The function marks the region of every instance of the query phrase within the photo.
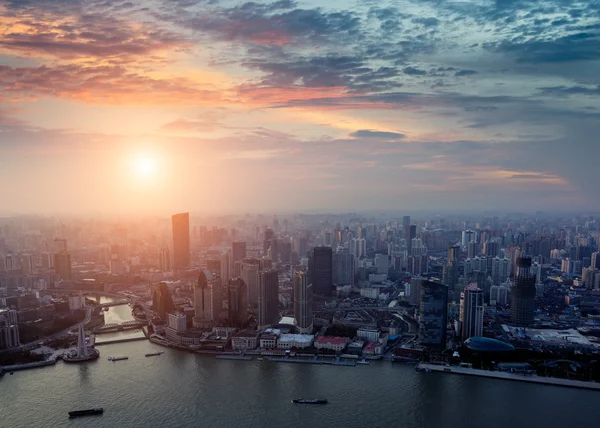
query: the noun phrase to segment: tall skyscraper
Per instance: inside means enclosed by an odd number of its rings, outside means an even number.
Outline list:
[[[279,280],[278,271],[275,269],[269,269],[259,273],[258,298],[258,322],[259,326],[267,326],[275,324],[279,321],[279,312],[278,308],[279,300]]]
[[[173,248],[173,267],[176,269],[184,269],[190,266],[190,232],[189,213],[183,213],[179,214],[172,215]]]
[[[295,271],[293,279],[293,300],[294,318],[296,322],[296,325],[300,333],[312,333],[313,328],[312,307],[312,287],[309,283],[309,275],[303,271]]]
[[[246,285],[242,278],[234,278],[229,281],[228,290],[228,323],[230,327],[244,328],[248,316],[247,307],[248,306],[247,299]]]
[[[340,247],[333,255],[333,284],[338,285],[354,285],[354,257],[347,249]]]
[[[600,269],[600,252],[593,252],[591,256],[591,267],[594,269]]]
[[[159,315],[163,320],[167,319],[168,313],[174,311],[174,304],[166,283],[162,282],[154,288],[152,296],[153,296],[153,308]]]
[[[60,252],[54,254],[53,263],[55,272],[62,280],[66,281],[70,281],[72,277],[71,264],[71,257],[70,253],[66,252]]]
[[[514,285],[511,290],[510,322],[518,326],[528,326],[534,323],[536,287],[535,288],[536,279],[535,275],[531,272],[532,261],[530,257],[518,257],[516,261],[516,271],[514,275]]]
[[[9,309],[0,309],[0,350],[14,348],[20,346],[20,341],[19,330],[17,322],[17,311]]]
[[[460,307],[461,334],[463,341],[471,337],[480,337],[483,333],[484,297],[483,290],[477,287],[477,284],[469,284],[461,294]]]
[[[419,330],[418,334],[420,343],[427,346],[446,347],[447,310],[448,300],[448,287],[444,284],[426,280],[422,280],[420,284]]]
[[[247,304],[254,306],[258,304],[258,290],[259,274],[261,262],[259,259],[245,259],[241,261],[240,276],[243,280],[246,286],[247,300]]]
[[[171,270],[171,253],[169,249],[165,247],[164,247],[160,249],[159,256],[159,269],[164,272],[170,272]]]
[[[237,241],[232,243],[232,265],[234,265],[236,261],[241,261],[246,258],[246,242],[241,241]]]
[[[325,296],[331,296],[333,289],[333,256],[331,247],[315,247],[313,250],[309,259],[309,274],[314,294]]]
[[[469,259],[473,259],[475,257],[479,255],[479,245],[477,242],[473,241],[467,244],[467,256]]]
[[[494,285],[501,285],[506,282],[509,277],[510,273],[510,266],[511,264],[509,258],[503,258],[495,257],[492,261],[492,281]]]
[[[226,251],[221,254],[220,259],[220,273],[221,279],[224,284],[228,284],[230,279],[232,278],[232,268],[233,270],[231,253],[228,251]]]
[[[450,246],[448,249],[448,263],[454,263],[458,261],[460,253],[460,247],[456,245],[454,246]]]
[[[219,278],[213,278],[210,271],[206,270],[200,272],[198,280],[194,288],[194,303],[195,315],[193,319],[193,324],[194,328],[209,329],[214,326],[215,321],[218,319],[221,305],[220,294],[221,283]]]

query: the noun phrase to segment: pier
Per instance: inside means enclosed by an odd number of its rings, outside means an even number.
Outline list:
[[[535,375],[525,375],[505,372],[481,370],[469,368],[420,363],[415,367],[420,368],[425,370],[429,369],[433,372],[440,372],[450,374],[458,374],[475,376],[533,383],[567,387],[600,391],[600,383],[588,382],[576,380],[562,379],[558,378],[542,377]]]
[[[146,336],[141,336],[139,337],[135,337],[118,339],[110,340],[99,342],[95,342],[95,346],[107,345],[109,344],[122,343],[135,341],[148,340]]]
[[[252,356],[242,355],[228,355],[224,354],[226,355],[218,355],[214,358],[218,359],[231,360],[235,360],[250,361],[254,358]]]
[[[294,357],[286,356],[284,357],[266,357],[267,361],[280,362],[291,363],[308,364],[327,365],[342,366],[353,367],[357,364],[356,360],[350,361],[341,361],[339,356],[335,356],[335,358],[324,358],[321,356],[314,356],[310,359]]]

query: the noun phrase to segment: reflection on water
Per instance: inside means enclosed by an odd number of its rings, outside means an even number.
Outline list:
[[[105,324],[115,323],[119,324],[126,321],[130,321],[134,319],[131,313],[131,307],[127,304],[110,307],[108,311],[104,312],[104,316]],[[101,343],[105,341],[138,337],[142,337],[143,333],[141,329],[136,329],[134,330],[128,330],[119,332],[115,332],[98,335],[96,337],[96,343]]]

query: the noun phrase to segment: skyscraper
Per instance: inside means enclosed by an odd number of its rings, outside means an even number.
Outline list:
[[[246,242],[241,241],[237,241],[232,243],[232,265],[235,265],[235,262],[240,261],[246,258]]]
[[[220,259],[221,263],[220,264],[220,273],[221,279],[224,284],[228,284],[232,276],[232,267],[233,269],[232,262],[231,253],[228,251],[226,251],[221,254]]]
[[[258,298],[258,322],[259,326],[267,326],[275,324],[279,321],[279,313],[278,309],[279,299],[279,280],[278,271],[275,269],[269,269],[259,273]]]
[[[172,215],[173,248],[173,267],[176,269],[184,269],[190,266],[190,234],[189,213],[183,213],[179,214]]]
[[[315,247],[313,250],[309,259],[309,274],[314,294],[325,296],[331,296],[333,289],[333,256],[331,247]]]
[[[160,249],[159,256],[159,269],[164,272],[170,272],[171,270],[171,254],[168,248],[164,247]]]
[[[198,280],[194,288],[194,306],[195,312],[193,320],[193,324],[194,328],[210,329],[218,318],[220,310],[220,279],[214,279],[210,271],[204,270],[200,272]]]
[[[153,308],[159,315],[162,319],[166,319],[168,313],[174,310],[174,305],[166,283],[162,282],[154,288],[152,295],[153,299]]]
[[[71,254],[65,251],[63,252],[55,253],[53,261],[54,269],[56,273],[62,280],[67,281],[71,280],[72,276],[71,267]]]
[[[333,255],[333,283],[336,285],[354,285],[354,257],[347,249],[340,247]]]
[[[461,334],[463,341],[471,337],[480,337],[483,333],[484,298],[483,290],[477,287],[477,284],[469,284],[461,294],[460,307]]]
[[[307,273],[303,271],[295,271],[293,279],[293,298],[294,318],[296,322],[296,325],[300,333],[312,333],[313,328],[312,311],[312,287],[309,283],[308,279],[309,277]]]
[[[536,277],[531,271],[532,261],[530,257],[518,257],[516,261],[516,271],[514,275],[514,285],[511,290],[510,322],[518,326],[528,326],[534,323],[535,301],[536,289],[535,285],[536,281]]]
[[[243,280],[246,286],[247,300],[247,304],[254,306],[258,304],[258,288],[259,274],[261,261],[258,259],[245,259],[241,261],[240,276]]]
[[[426,280],[422,280],[420,284],[419,330],[418,334],[420,343],[427,346],[446,347],[447,310],[448,298],[448,287],[444,284]]]
[[[17,311],[9,309],[0,309],[0,350],[13,348],[20,346],[19,328],[17,322]]]
[[[234,278],[229,281],[228,290],[228,323],[230,327],[243,328],[248,317],[247,312],[247,297],[246,286],[242,278]]]

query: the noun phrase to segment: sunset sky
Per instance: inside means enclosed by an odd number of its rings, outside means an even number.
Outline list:
[[[600,1],[467,0],[463,1],[294,1],[258,2],[182,0],[147,1],[99,0],[0,0],[0,212],[180,212],[257,212],[271,210],[343,210],[390,209],[475,210],[599,209],[600,203]]]

